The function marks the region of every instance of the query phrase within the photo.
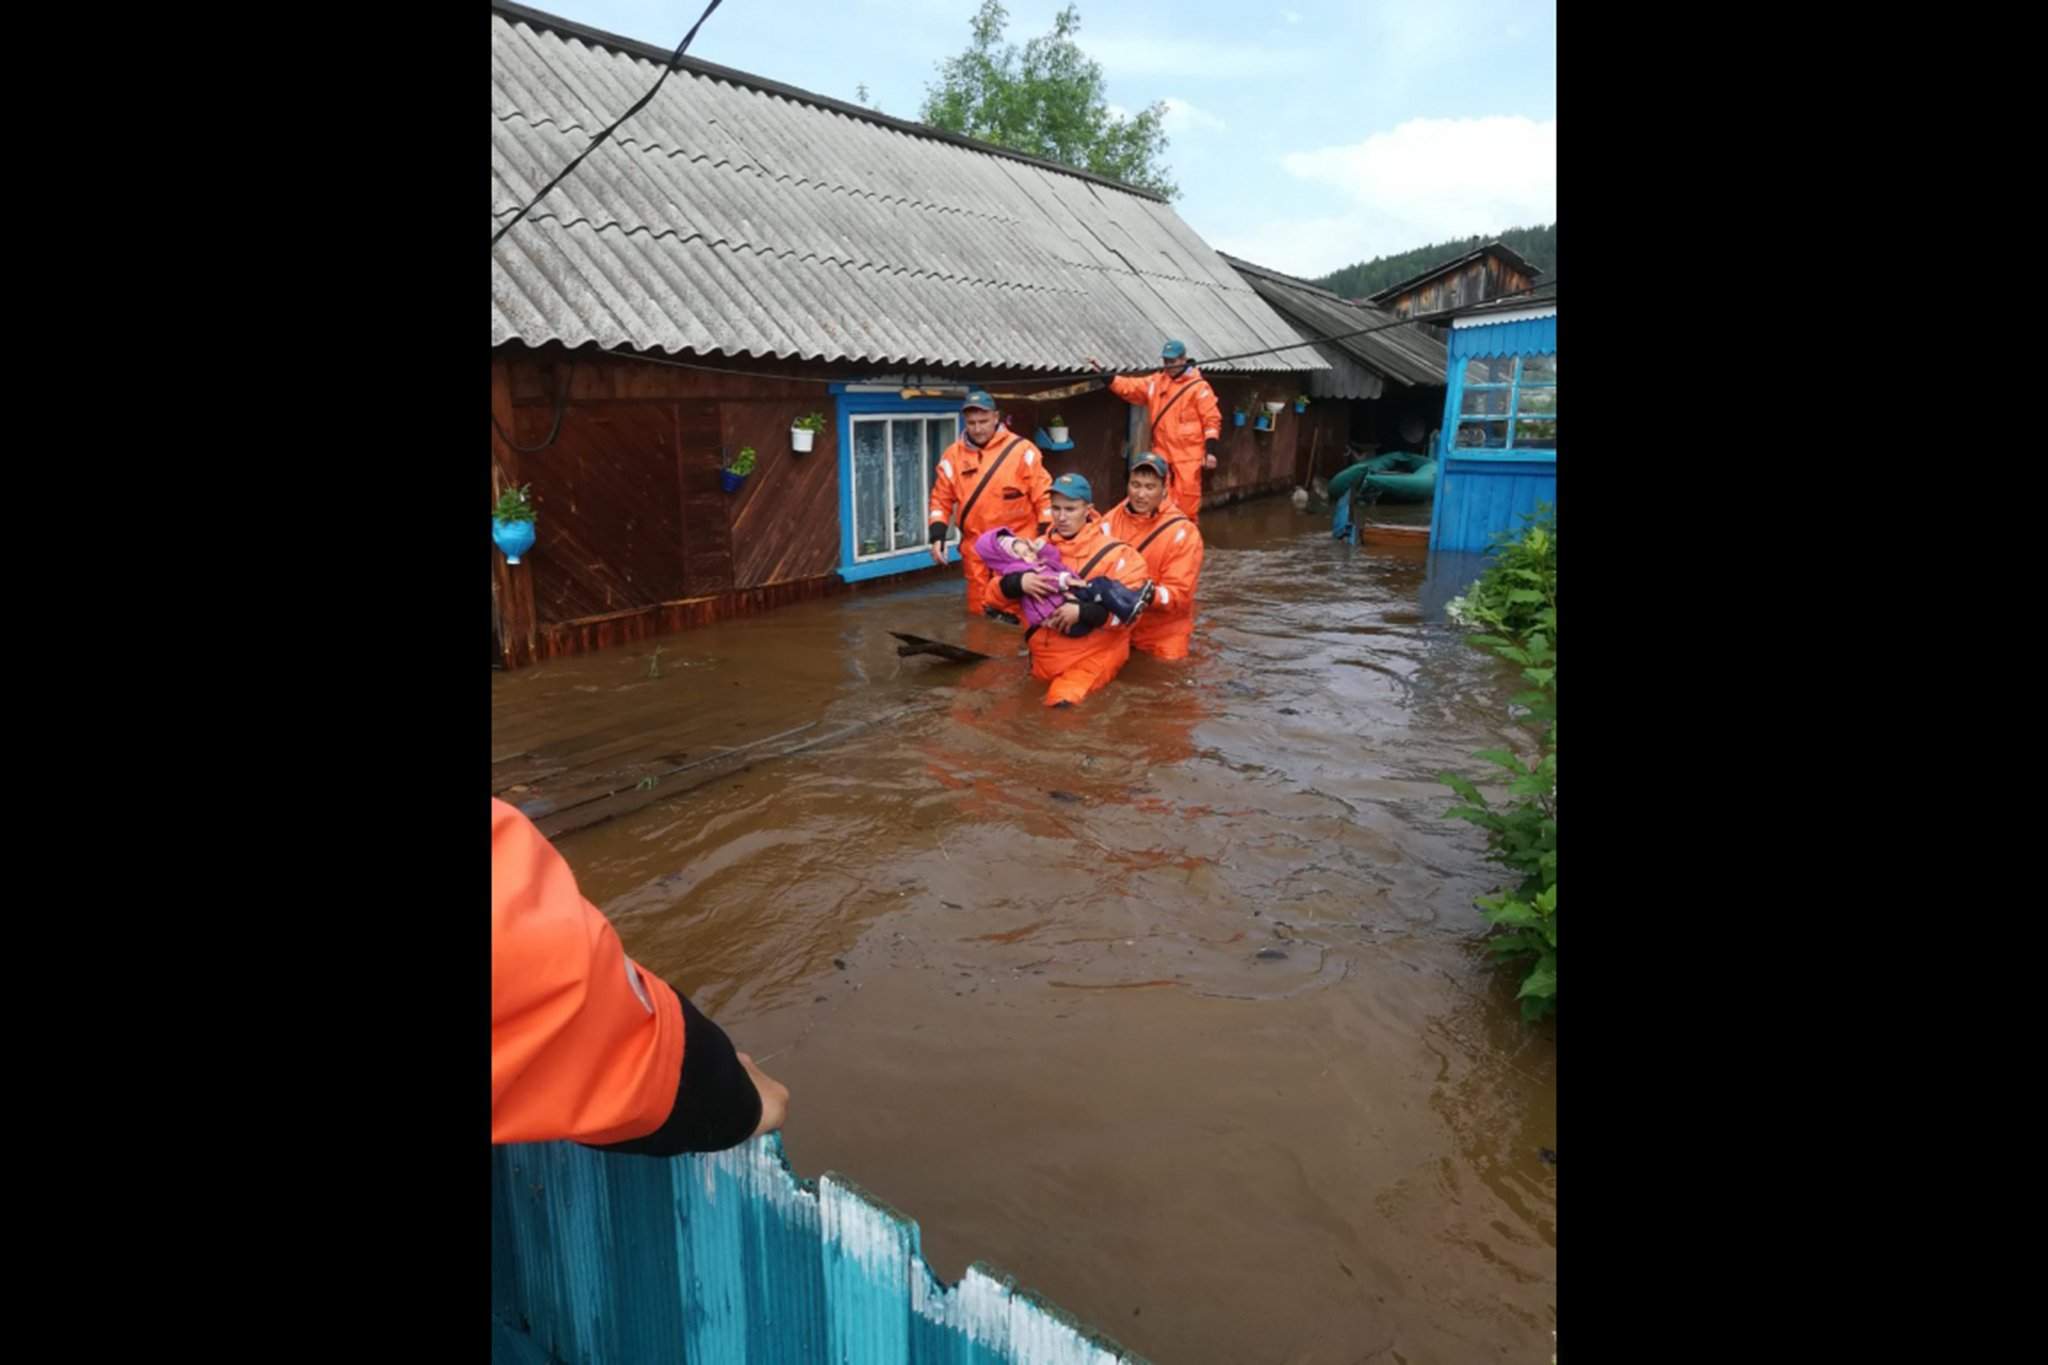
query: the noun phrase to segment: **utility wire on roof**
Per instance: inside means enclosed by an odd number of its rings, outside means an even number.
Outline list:
[[[649,103],[678,64],[704,22],[723,0],[710,0],[709,4],[686,35],[652,87],[616,120],[604,129],[537,194],[508,221],[494,233],[491,240],[493,248],[504,235],[517,224],[588,156],[628,119]]]

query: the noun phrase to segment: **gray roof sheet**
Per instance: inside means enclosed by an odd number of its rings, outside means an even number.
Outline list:
[[[1158,196],[687,58],[652,99],[492,249],[492,345],[510,341],[891,363],[1063,370],[1094,354],[1113,366],[1151,362],[1166,336],[1182,338],[1198,358],[1284,345],[1277,354],[1204,366],[1216,370],[1319,371],[1328,363]],[[512,5],[492,6],[492,214],[494,231],[656,80],[669,54]]]
[[[1446,384],[1447,351],[1444,342],[1420,324],[1410,323],[1355,337],[1315,345],[1333,367],[1328,376],[1311,376],[1311,393],[1316,396],[1377,397],[1380,391],[1375,376],[1409,386]],[[1305,337],[1328,336],[1399,321],[1390,311],[1350,301],[1306,281],[1225,254],[1224,259]],[[1319,385],[1330,392],[1317,393]]]

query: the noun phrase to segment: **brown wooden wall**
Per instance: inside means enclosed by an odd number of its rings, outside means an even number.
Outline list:
[[[1437,277],[1394,297],[1387,305],[1397,316],[1406,317],[1469,305],[1528,289],[1532,283],[1532,278],[1495,256],[1486,256],[1454,273]]]
[[[872,370],[799,362],[710,360],[712,364],[762,372],[759,378],[685,369],[599,353],[513,346],[492,353],[493,497],[506,486],[530,483],[539,517],[537,543],[516,567],[491,547],[499,655],[506,666],[594,649],[841,590],[838,427],[835,400],[823,381],[865,378]],[[1075,450],[1045,452],[1053,475],[1075,469],[1089,478],[1104,511],[1123,496],[1133,408],[1102,390],[1056,401],[1000,398],[1013,428],[1030,438],[1056,413],[1066,417]],[[1301,477],[1301,421],[1288,406],[1271,434],[1230,426],[1229,402],[1251,389],[1290,402],[1300,386],[1292,376],[1212,379],[1224,408],[1224,458],[1204,486],[1208,505],[1292,487]],[[720,489],[720,462],[747,444],[757,450],[756,470],[735,495]],[[809,453],[793,452],[788,428],[795,418],[815,410],[828,419]],[[1032,386],[968,377],[1005,396]]]

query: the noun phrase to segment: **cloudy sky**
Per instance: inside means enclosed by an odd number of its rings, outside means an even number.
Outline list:
[[[1556,218],[1555,0],[1283,0],[1271,5],[1202,0],[1080,0],[1080,44],[1103,65],[1111,103],[1131,110],[1161,99],[1169,105],[1167,162],[1182,191],[1175,208],[1213,247],[1304,277],[1448,238],[1548,222]],[[964,48],[977,0],[725,0],[694,41],[690,54],[848,101],[863,82],[882,111],[913,120],[938,62]],[[703,0],[526,0],[539,9],[669,49],[702,10]],[[1049,30],[1059,0],[1010,0],[1008,38],[1018,42]]]

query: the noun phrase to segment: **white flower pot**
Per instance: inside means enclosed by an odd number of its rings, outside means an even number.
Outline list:
[[[1069,439],[1069,429],[1065,426],[1054,426],[1049,428],[1049,434],[1052,441],[1056,443],[1067,443]]]
[[[810,429],[792,428],[791,434],[794,451],[800,453],[811,451],[816,432]]]
[[[1270,401],[1263,404],[1268,412],[1275,415],[1279,414],[1286,405],[1286,402],[1274,402]]]

